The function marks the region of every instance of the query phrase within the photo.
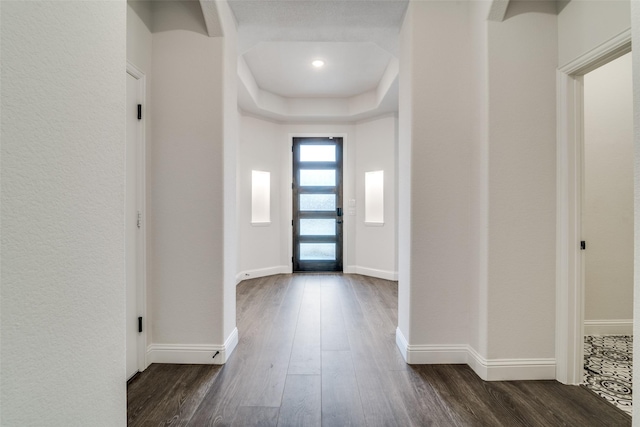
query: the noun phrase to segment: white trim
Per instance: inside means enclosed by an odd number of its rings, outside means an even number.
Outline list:
[[[398,326],[396,329],[396,344],[404,360],[408,363],[408,343],[406,339]]]
[[[148,355],[147,357],[150,363],[181,364],[220,364],[219,359],[223,359],[224,346],[191,344],[151,344],[147,350]],[[213,359],[215,352],[220,350],[220,354]]]
[[[383,227],[385,223],[383,222],[366,222],[366,221],[364,222],[365,226],[374,227]]]
[[[631,28],[628,28],[600,45],[561,67],[558,69],[563,73],[569,75],[583,75],[631,51]]]
[[[292,266],[273,266],[275,267],[270,267],[239,272],[236,276],[236,285],[240,283],[241,281],[254,278],[263,277],[280,274],[291,274]]]
[[[271,221],[267,222],[251,222],[251,225],[254,227],[267,227],[271,225]]]
[[[397,327],[396,332],[396,343],[403,357],[408,364],[463,364],[467,363],[467,345],[409,345],[401,330]]]
[[[579,242],[581,238],[582,169],[582,133],[583,129],[582,106],[582,77],[572,77],[558,71],[557,76],[558,87],[557,154],[557,212],[556,263],[556,344],[557,380],[565,384],[581,384],[583,375],[582,359],[583,347],[583,292],[582,273],[583,265]]]
[[[486,359],[470,346],[465,344],[435,345],[410,345],[398,327],[396,333],[396,343],[403,357],[408,364],[466,364],[472,368],[480,378],[486,381],[525,380],[532,380],[555,379],[556,375],[556,361],[552,358],[514,359]]]
[[[407,363],[412,364],[466,364],[468,359],[468,350],[467,345],[408,345],[406,350],[407,358]]]
[[[366,276],[378,278],[393,281],[398,281],[398,272],[394,271],[382,270],[359,266],[348,266],[344,268],[344,274],[358,274]]]
[[[550,380],[556,378],[556,360],[553,358],[538,358],[526,359],[522,358],[512,359],[486,359],[482,356],[470,346],[467,346],[468,356],[467,364],[473,369],[480,378],[486,381],[536,380]]]
[[[150,363],[147,358],[147,353],[145,350],[147,343],[147,329],[150,324],[147,314],[147,279],[146,232],[146,134],[146,100],[146,77],[143,71],[127,60],[126,69],[127,73],[139,81],[138,88],[138,96],[142,101],[143,109],[143,113],[140,125],[139,144],[137,159],[138,163],[136,166],[138,187],[136,196],[138,205],[136,209],[142,213],[142,219],[141,226],[138,232],[137,257],[137,272],[136,295],[137,311],[143,319],[143,323],[142,332],[138,334],[137,341],[137,359],[138,371],[143,371],[148,367]]]
[[[584,320],[584,331],[585,335],[633,335],[633,319],[601,319],[597,320]]]
[[[353,124],[357,125],[380,120],[387,118],[398,118],[398,113],[396,112],[390,112],[388,113],[383,113],[380,115],[371,117],[367,117],[360,120],[358,120],[352,123],[347,122],[346,124]]]
[[[147,360],[151,363],[180,364],[223,364],[227,362],[230,356],[238,344],[238,330],[235,328],[223,345],[201,344],[152,344],[147,347]],[[214,356],[219,350],[219,355]]]
[[[631,30],[626,30],[559,69],[557,73],[557,206],[556,273],[556,380],[566,384],[580,384],[582,380],[582,370],[584,323],[584,274],[583,255],[579,249],[579,243],[582,235],[581,212],[583,181],[583,82],[582,75],[630,51],[631,47]]]
[[[239,342],[239,335],[237,327],[236,327],[225,341],[224,346],[224,353],[221,358],[222,363],[226,363],[236,348]]]
[[[126,68],[126,72],[136,79],[140,79],[145,78],[145,73],[131,62],[127,60]]]

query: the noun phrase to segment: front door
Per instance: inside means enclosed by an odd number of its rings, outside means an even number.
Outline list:
[[[342,233],[343,227],[342,204],[342,138],[335,137],[315,138],[293,138],[293,272],[314,271],[342,271]]]

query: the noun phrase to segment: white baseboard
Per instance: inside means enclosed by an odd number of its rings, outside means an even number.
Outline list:
[[[486,359],[470,346],[465,344],[443,345],[409,345],[401,331],[396,329],[396,343],[403,357],[408,364],[466,364],[472,368],[480,378],[486,381],[517,380],[539,380],[556,378],[556,363],[554,358],[519,359]]]
[[[292,266],[273,266],[275,267],[270,267],[239,272],[236,276],[236,285],[244,280],[280,274],[292,274]],[[358,266],[348,266],[344,268],[344,274],[357,274],[394,281],[398,281],[398,273],[393,271],[382,270]]]
[[[396,344],[401,353],[402,357],[404,358],[405,362],[409,363],[408,358],[408,342],[399,328],[396,328]]]
[[[149,364],[154,363],[179,364],[223,364],[227,362],[238,343],[238,330],[235,328],[223,345],[201,344],[152,344],[147,347],[147,361]],[[216,352],[220,352],[215,357]]]
[[[236,285],[240,283],[241,281],[249,279],[263,277],[280,274],[291,274],[292,270],[292,266],[273,266],[275,267],[270,267],[239,272],[236,276]]]
[[[225,348],[223,362],[221,363],[226,363],[229,359],[231,355],[236,348],[239,342],[239,336],[237,326],[225,340],[224,346]]]
[[[396,342],[400,350],[403,357],[408,364],[463,364],[467,363],[467,345],[409,345],[406,339],[398,327],[396,330]]]
[[[468,345],[468,360],[467,364],[473,369],[480,378],[486,381],[534,380],[552,380],[556,379],[556,363],[555,358],[511,359],[486,359],[479,354],[476,350]]]
[[[344,269],[344,273],[351,274],[357,274],[384,279],[386,280],[397,281],[398,279],[398,273],[394,271],[380,270],[366,267],[358,266],[348,266]]]
[[[633,335],[633,319],[604,319],[600,320],[584,320],[584,331],[585,335]]]

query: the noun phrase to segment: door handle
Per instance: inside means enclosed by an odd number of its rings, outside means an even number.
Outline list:
[[[341,220],[336,220],[337,225],[338,224],[342,224],[344,222]]]

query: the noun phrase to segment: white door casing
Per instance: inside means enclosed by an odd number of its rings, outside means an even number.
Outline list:
[[[134,66],[127,63],[127,88],[126,125],[127,129],[126,154],[125,218],[126,312],[126,375],[127,379],[146,368],[146,335],[145,331],[146,315],[146,294],[145,223],[145,182],[144,178],[145,164],[145,148],[144,115],[139,120],[138,115],[138,105],[144,106],[145,92],[145,81],[144,74]],[[139,332],[138,317],[143,319],[143,333]]]

